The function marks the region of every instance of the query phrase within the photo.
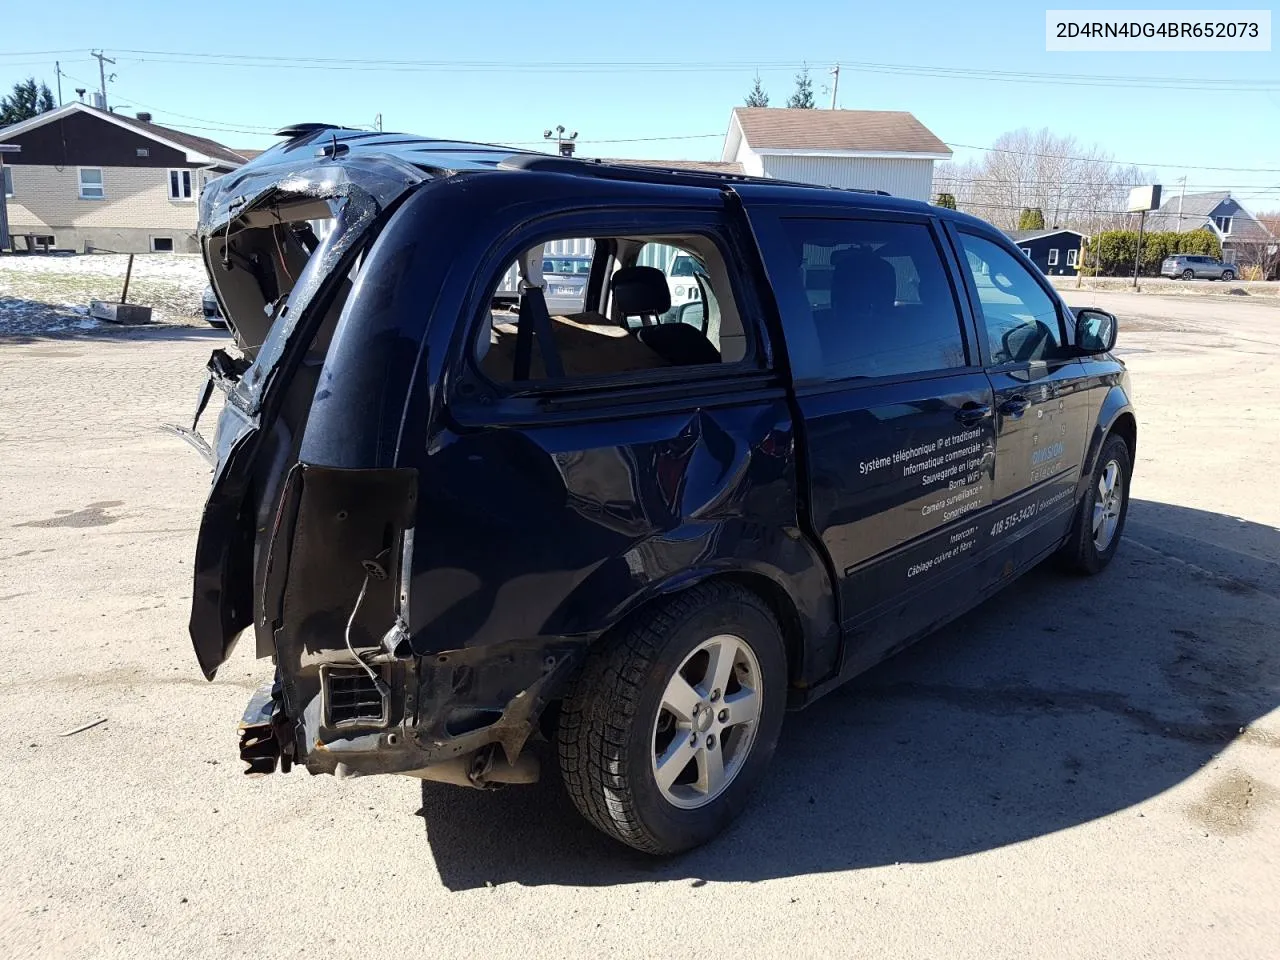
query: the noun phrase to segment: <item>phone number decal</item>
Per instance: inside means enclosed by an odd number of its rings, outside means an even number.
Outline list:
[[[1046,50],[1055,51],[1271,51],[1271,10],[1047,10],[1046,15]]]

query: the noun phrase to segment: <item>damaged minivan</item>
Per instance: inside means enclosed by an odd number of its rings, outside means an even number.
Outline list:
[[[208,186],[201,199],[200,236],[209,276],[236,347],[213,351],[195,422],[177,430],[214,464],[196,552],[190,631],[201,670],[212,680],[244,632],[273,666],[240,723],[240,751],[250,773],[400,774],[480,789],[534,781],[540,774],[535,740],[551,741],[568,794],[590,822],[624,843],[664,855],[708,841],[741,811],[773,754],[784,716],[962,613],[1048,557],[1075,572],[1098,573],[1114,555],[1123,532],[1137,431],[1124,366],[1113,354],[1116,318],[1098,309],[1071,310],[1005,236],[977,218],[881,194],[548,156],[498,147],[300,124],[281,132],[284,142]],[[568,312],[549,309],[543,264],[567,251],[589,263]],[[224,395],[210,442],[198,422],[215,389]]]

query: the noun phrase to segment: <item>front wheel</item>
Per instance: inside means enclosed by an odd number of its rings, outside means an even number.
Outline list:
[[[560,766],[567,789],[579,811],[597,828],[636,849],[655,854],[671,854],[699,846],[723,830],[742,810],[777,746],[785,704],[786,661],[782,636],[772,612],[758,596],[732,583],[698,585],[648,610],[593,650],[563,704],[558,733]]]
[[[1234,271],[1227,270],[1222,273],[1221,279],[1225,282],[1229,282],[1234,281],[1235,277]]]
[[[1127,514],[1132,463],[1129,449],[1123,438],[1112,434],[1104,443],[1096,464],[1090,485],[1081,499],[1069,538],[1059,552],[1060,563],[1069,571],[1085,574],[1097,574],[1110,562],[1118,547]]]
[[[1193,270],[1188,269],[1183,271],[1182,276],[1183,279],[1189,281],[1193,279],[1195,275]]]

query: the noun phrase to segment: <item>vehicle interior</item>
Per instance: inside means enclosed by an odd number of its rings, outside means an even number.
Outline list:
[[[494,291],[491,298],[491,323],[480,326],[475,353],[484,376],[499,384],[591,378],[670,367],[695,367],[746,362],[751,351],[724,257],[713,239],[701,235],[596,237],[590,272],[579,312],[552,315],[547,309],[541,267],[558,257],[543,253],[549,244],[538,244],[517,258],[513,265],[519,283],[516,292]],[[699,298],[673,306],[670,275],[680,263],[682,285],[699,284]]]

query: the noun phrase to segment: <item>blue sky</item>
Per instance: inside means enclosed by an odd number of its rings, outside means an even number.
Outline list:
[[[758,66],[774,105],[782,105],[793,86],[794,63],[809,62],[816,88],[827,84],[826,67],[841,61],[840,107],[910,110],[947,143],[986,145],[1008,129],[1042,126],[1158,170],[1167,188],[1185,172],[1191,189],[1229,186],[1253,208],[1280,208],[1280,63],[1272,53],[1047,53],[1044,49],[1044,6],[1024,2],[828,3],[580,3],[397,3],[384,0],[306,0],[287,4],[225,0],[209,7],[140,0],[111,5],[64,0],[59,3],[6,3],[0,35],[0,88],[31,73],[54,84],[53,60],[63,60],[63,98],[74,98],[74,86],[97,86],[97,65],[87,50],[100,47],[118,60],[108,92],[113,103],[152,111],[158,121],[241,147],[266,147],[270,130],[290,122],[317,120],[368,126],[380,112],[386,129],[498,142],[538,142],[544,129],[560,124],[580,131],[582,155],[707,159],[717,157],[731,107],[741,104]],[[1046,73],[1270,81],[1272,90],[1233,92],[1010,82],[887,73],[857,64],[890,64]],[[423,69],[319,69],[218,63],[184,56],[191,53],[403,61],[466,61],[466,67]],[[662,69],[606,69],[606,63],[662,62]],[[1173,166],[1257,168],[1249,171],[1175,170]],[[690,135],[690,139],[597,142]],[[585,70],[564,69],[575,61],[593,64]],[[1126,2],[1126,8],[1163,5]]]

